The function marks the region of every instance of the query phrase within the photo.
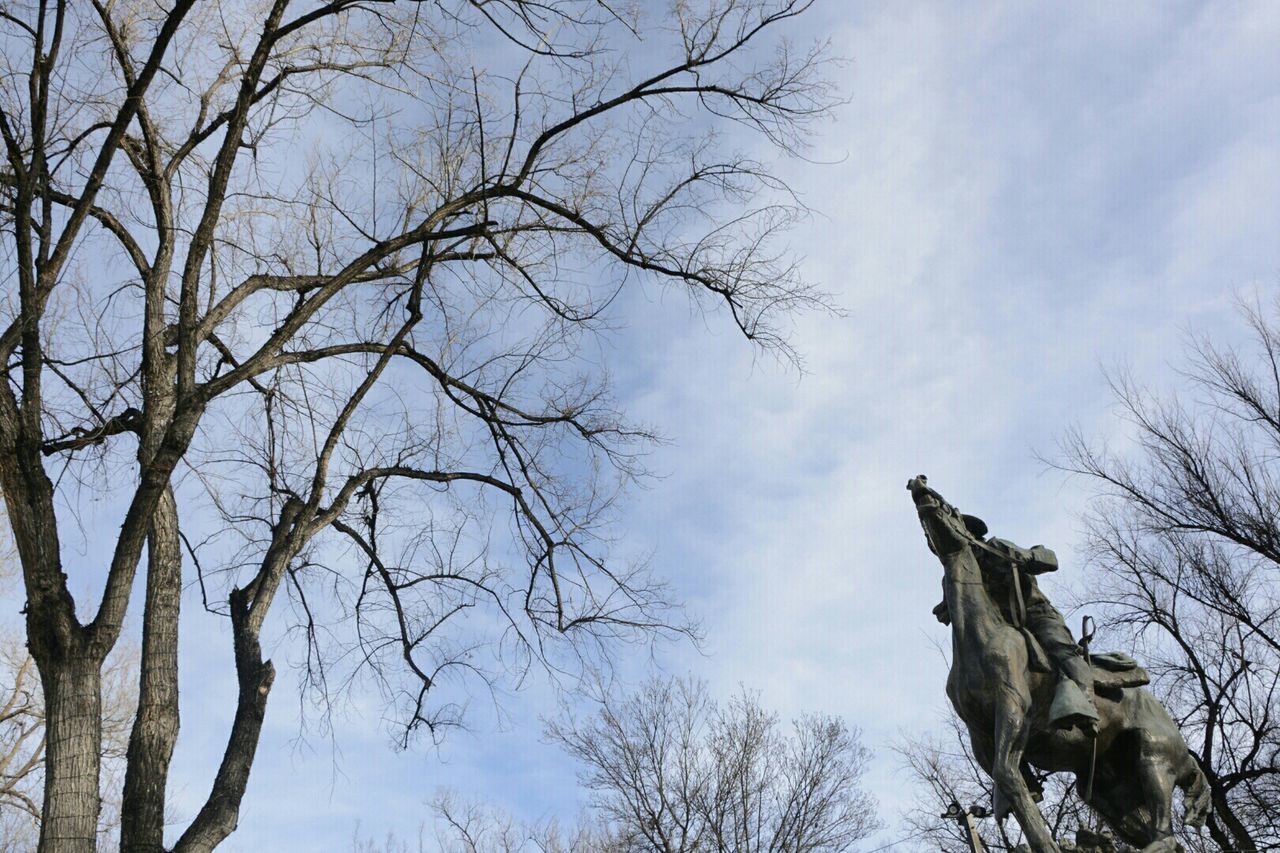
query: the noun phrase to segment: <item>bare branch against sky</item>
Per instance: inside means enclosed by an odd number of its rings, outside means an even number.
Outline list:
[[[721,128],[745,128],[770,148],[794,153],[832,105],[824,51],[778,38],[809,0],[677,3],[660,15],[580,0],[382,4],[362,2],[175,5],[107,1],[0,6],[3,272],[8,292],[0,341],[8,378],[0,394],[0,477],[23,571],[29,646],[43,681],[48,728],[41,851],[91,849],[98,809],[102,663],[120,639],[136,579],[144,586],[139,707],[129,744],[120,827],[126,849],[162,849],[167,776],[178,733],[178,626],[183,584],[198,584],[206,608],[225,617],[239,688],[224,755],[203,805],[176,838],[176,851],[212,850],[235,829],[276,673],[261,647],[264,624],[292,618],[310,686],[326,699],[350,684],[378,685],[403,743],[465,722],[467,702],[537,668],[560,676],[607,659],[616,642],[691,631],[676,602],[644,566],[611,558],[612,513],[619,490],[640,474],[654,430],[628,421],[613,402],[600,337],[621,318],[610,307],[626,288],[674,288],[766,349],[787,355],[787,315],[823,304],[779,239],[800,211],[781,183],[743,146],[723,144]],[[67,531],[80,523],[91,547],[83,560],[66,551]]]

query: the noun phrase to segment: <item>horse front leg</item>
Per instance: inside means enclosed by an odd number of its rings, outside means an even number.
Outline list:
[[[992,758],[992,773],[997,789],[1014,814],[1033,853],[1062,853],[1036,804],[1021,771],[1022,756],[1030,733],[1030,725],[1025,714],[1030,702],[1009,692],[997,704],[994,722],[994,748]]]
[[[966,721],[972,752],[978,763],[991,779],[995,780],[994,763],[994,744],[991,732],[978,725],[971,724]],[[1002,822],[1006,819],[1010,811],[1007,801],[1002,797],[999,785],[993,784],[992,789],[992,811],[997,821]]]

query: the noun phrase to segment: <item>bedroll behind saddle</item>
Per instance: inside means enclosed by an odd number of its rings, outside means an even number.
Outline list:
[[[1100,695],[1110,698],[1119,698],[1120,692],[1123,688],[1144,686],[1150,683],[1150,676],[1131,656],[1118,652],[1110,652],[1091,655],[1095,691]]]

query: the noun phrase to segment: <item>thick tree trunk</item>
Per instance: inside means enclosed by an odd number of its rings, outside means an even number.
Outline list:
[[[46,768],[39,853],[90,853],[96,849],[96,831],[100,804],[99,789],[101,739],[101,661],[92,655],[80,653],[40,667],[46,705]]]
[[[157,505],[148,541],[148,559],[138,708],[129,743],[121,815],[121,850],[125,853],[158,853],[162,852],[167,778],[172,755],[179,729],[178,687],[178,629],[181,589],[181,558],[176,503],[171,489],[167,489]]]
[[[105,653],[76,619],[76,608],[62,569],[52,485],[41,464],[37,430],[27,427],[18,441],[14,440],[18,418],[12,397],[0,394],[0,484],[24,575],[27,646],[39,670],[45,705],[45,765],[39,853],[78,853],[96,850],[101,746],[101,670]]]

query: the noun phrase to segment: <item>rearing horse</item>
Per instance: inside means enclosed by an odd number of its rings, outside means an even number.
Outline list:
[[[1211,811],[1208,783],[1169,714],[1149,692],[1139,687],[1124,688],[1116,700],[1099,695],[1096,747],[1093,738],[1075,729],[1063,730],[1048,724],[1048,710],[1054,694],[1056,674],[1033,671],[1024,635],[1008,623],[986,589],[971,537],[959,513],[917,477],[907,483],[927,536],[944,569],[944,589],[951,620],[953,652],[946,693],[969,731],[973,752],[995,783],[998,815],[1012,811],[1034,853],[1062,853],[1035,802],[1022,768],[1024,760],[1043,771],[1075,773],[1078,792],[1122,840],[1146,853],[1171,853],[1182,849],[1172,835],[1172,793],[1175,785],[1184,791],[1185,824],[1201,827]],[[1085,789],[1092,765],[1092,795]]]

